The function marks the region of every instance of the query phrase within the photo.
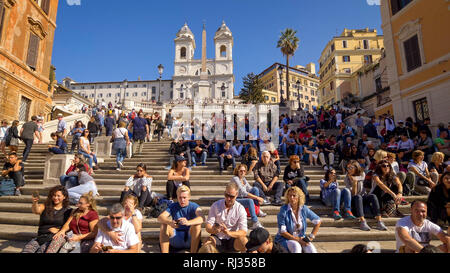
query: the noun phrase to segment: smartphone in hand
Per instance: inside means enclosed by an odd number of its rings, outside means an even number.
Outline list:
[[[303,241],[307,243],[310,243],[311,242],[309,238],[309,237],[306,236],[302,238]]]

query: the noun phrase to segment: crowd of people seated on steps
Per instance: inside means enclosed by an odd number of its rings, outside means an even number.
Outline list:
[[[235,140],[231,141],[215,139],[208,141],[208,135],[196,140],[193,129],[179,131],[170,145],[166,195],[151,190],[152,179],[144,164],[139,164],[134,175],[126,182],[120,201],[125,202],[131,196],[134,200],[123,207],[114,204],[98,233],[101,238],[91,247],[90,252],[138,251],[143,245],[138,235],[139,226],[123,224],[120,219],[134,219],[140,212],[164,199],[168,199],[169,208],[158,219],[161,223],[161,251],[165,252],[168,248],[188,248],[192,251],[210,251],[261,251],[263,243],[282,252],[318,252],[311,242],[318,236],[321,219],[305,205],[311,200],[308,188],[308,178],[304,172],[304,165],[319,166],[324,170],[324,177],[320,182],[320,199],[330,210],[330,214],[336,220],[358,218],[360,230],[371,231],[367,218],[376,218],[376,229],[387,230],[383,217],[404,217],[398,207],[410,204],[405,196],[428,195],[425,213],[433,224],[444,228],[449,222],[449,194],[450,168],[448,164],[449,148],[449,130],[441,124],[433,141],[428,119],[421,124],[415,123],[409,118],[395,126],[392,116],[384,115],[378,122],[374,116],[365,124],[360,113],[355,121],[356,130],[344,119],[353,113],[336,108],[325,111],[321,109],[311,113],[292,129],[292,120],[286,115],[280,115],[279,144],[277,148],[257,127],[250,129],[246,120],[245,132],[246,140]],[[37,237],[28,247],[28,252],[55,251],[52,242],[62,236],[50,237],[61,230],[71,215],[64,212],[70,203],[78,206],[78,215],[94,209],[79,209],[99,195],[92,175],[96,157],[89,146],[93,141],[90,130],[78,122],[69,130],[59,115],[58,131],[52,135],[57,145],[48,148],[55,152],[68,149],[65,137],[69,131],[79,142],[72,142],[73,151],[78,148],[73,164],[61,179],[62,187],[50,194],[45,205],[37,205],[37,199],[33,197],[33,212],[41,215],[42,225]],[[127,145],[133,141],[133,154],[142,152],[142,144],[155,130],[171,127],[176,118],[166,116],[166,124],[157,113],[154,123],[143,122],[150,117],[141,111],[133,111],[128,115],[103,108],[91,112],[99,131],[93,133],[95,138],[104,126],[107,134],[113,135],[113,148],[117,156],[117,170],[123,168]],[[217,173],[222,174],[231,166],[234,175],[224,194],[225,198],[212,205],[207,219],[202,217],[200,208],[188,209],[189,217],[184,214],[193,202],[189,202],[191,188],[189,177],[193,167],[208,165],[207,158],[215,158],[218,163]],[[23,185],[23,162],[13,153],[8,156],[2,176],[13,180],[18,193]],[[269,205],[281,206],[277,219],[278,231],[276,238],[266,236],[259,218],[267,215],[260,207]],[[2,124],[3,132],[2,147],[10,147],[15,135],[5,120]],[[36,118],[17,135],[27,135],[28,139],[40,136]],[[114,230],[126,232],[126,243],[112,249],[103,248],[106,242],[120,242]],[[212,235],[206,242],[198,243],[198,227],[192,229],[186,227],[200,226],[204,221],[206,225],[205,231]],[[62,213],[49,228],[47,212],[43,215],[47,205],[53,214],[62,209]],[[400,235],[398,240],[409,246],[407,251],[421,251],[417,246],[408,245],[412,239]],[[305,234],[307,217],[316,225],[310,235]],[[252,222],[251,230],[257,231],[247,240],[247,216]],[[233,219],[223,219],[224,209],[233,211]],[[25,141],[24,157],[25,162],[32,146]],[[430,243],[422,238],[412,238],[424,246]],[[22,172],[22,181],[15,182],[16,172]],[[288,164],[282,167],[281,158],[289,158]],[[442,232],[433,225],[432,233],[436,235]],[[229,139],[230,130],[224,130],[224,139]],[[326,134],[327,129],[334,129],[335,134]],[[254,249],[257,236],[261,245]],[[90,228],[82,230],[87,234],[95,230]],[[192,121],[191,126],[206,126]],[[415,227],[422,222],[413,220]],[[439,236],[445,245],[446,237]],[[66,242],[70,242],[70,236],[65,236]],[[278,179],[283,170],[283,179]],[[169,224],[169,214],[173,219]],[[339,185],[341,178],[345,183]]]

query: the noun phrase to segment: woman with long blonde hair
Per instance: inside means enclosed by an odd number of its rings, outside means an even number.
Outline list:
[[[280,211],[277,216],[278,224],[278,232],[275,238],[275,242],[279,243],[291,253],[300,253],[304,252],[309,253],[318,253],[312,242],[315,238],[321,225],[321,221],[319,217],[305,205],[305,195],[301,189],[295,186],[288,189],[285,194],[285,205],[281,207]],[[313,229],[310,235],[306,235],[307,223],[306,219],[309,219],[314,225]]]

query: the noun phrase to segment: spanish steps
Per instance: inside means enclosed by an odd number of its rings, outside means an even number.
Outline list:
[[[45,159],[48,153],[47,144],[34,144],[29,157],[25,166],[25,177],[26,185],[22,189],[22,196],[6,196],[0,197],[0,253],[19,253],[28,241],[36,236],[40,216],[31,213],[31,195],[33,191],[39,190],[41,203],[47,196],[50,186],[44,186],[43,182]],[[382,252],[395,252],[395,225],[399,218],[383,218],[389,231],[380,231],[374,228],[370,231],[361,231],[357,220],[343,220],[335,221],[331,216],[331,208],[325,207],[319,199],[320,190],[319,182],[324,176],[323,168],[304,165],[306,175],[310,177],[308,189],[310,193],[311,199],[307,205],[322,218],[322,223],[314,244],[320,253],[330,253],[347,252],[356,244],[361,243],[366,244],[374,242],[380,246]],[[105,158],[103,163],[99,163],[99,168],[93,176],[98,187],[100,196],[96,199],[100,217],[107,215],[107,207],[118,201],[127,179],[134,174],[137,164],[141,162],[147,164],[147,172],[153,177],[152,190],[158,193],[165,194],[165,187],[168,171],[163,168],[167,166],[169,158],[168,149],[171,143],[165,139],[160,142],[154,141],[144,144],[143,153],[124,160],[125,167],[120,171],[115,170],[115,157]],[[198,203],[206,216],[212,203],[222,198],[225,187],[232,177],[231,167],[220,176],[218,169],[218,163],[216,158],[207,158],[207,166],[197,166],[192,169],[190,179],[192,194],[191,201]],[[148,218],[144,216],[142,233],[143,245],[143,252],[152,253],[159,253],[159,225],[156,218]],[[277,232],[277,217],[280,207],[268,205],[260,208],[269,215],[263,218],[259,218],[261,223],[274,237]],[[427,196],[410,196],[404,198],[410,202],[415,199],[425,200]],[[281,158],[281,179],[287,162],[287,158]],[[409,206],[400,206],[400,210],[404,215],[409,215]],[[342,188],[344,175],[340,174],[337,178]],[[375,227],[375,219],[367,219],[369,226]],[[203,224],[202,239],[206,239],[208,235]],[[313,224],[308,221],[307,234],[311,232]],[[22,153],[24,146],[22,142],[19,147],[19,159]],[[253,185],[253,178],[249,175],[246,179]],[[249,229],[252,223],[249,218],[248,223]]]

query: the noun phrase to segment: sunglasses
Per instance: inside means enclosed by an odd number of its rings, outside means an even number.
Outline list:
[[[123,218],[123,216],[118,217],[110,216],[109,216],[111,220],[119,220]]]
[[[391,166],[387,164],[386,164],[381,165],[382,168],[386,168]]]
[[[349,170],[355,169],[355,167],[351,166],[346,168]]]
[[[139,170],[138,168],[137,172],[144,172],[144,170]]]
[[[225,193],[225,197],[232,199],[236,198],[238,196],[234,195],[231,195],[227,193]]]
[[[246,170],[239,170],[239,172],[246,172]]]

